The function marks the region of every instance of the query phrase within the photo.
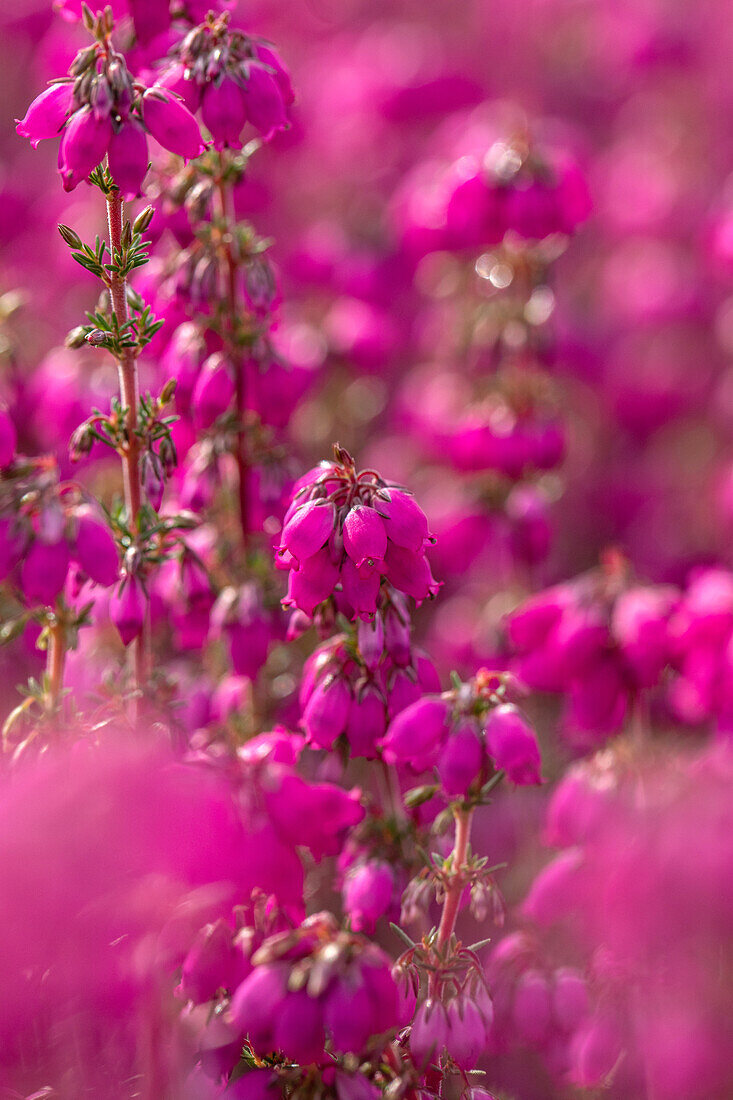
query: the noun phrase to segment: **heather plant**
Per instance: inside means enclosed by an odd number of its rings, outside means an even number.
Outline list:
[[[463,25],[441,4],[323,6],[118,0],[102,11],[64,0],[51,12],[15,13],[7,39],[35,36],[31,102],[7,146],[30,188],[24,196],[12,171],[0,186],[0,363],[0,697],[4,709],[0,761],[0,1089],[8,1097],[295,1100],[601,1100],[723,1100],[730,1095],[729,816],[733,583],[729,553],[729,461],[711,446],[729,433],[730,205],[712,168],[727,149],[728,59],[701,12],[681,3],[674,24],[653,6],[542,4],[520,21],[510,0],[466,4]],[[42,151],[57,144],[59,187]]]

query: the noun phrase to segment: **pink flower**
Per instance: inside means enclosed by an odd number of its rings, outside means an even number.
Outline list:
[[[516,707],[511,704],[505,704],[495,708],[489,714],[486,725],[486,740],[489,753],[493,758],[498,769],[504,770],[511,781],[521,785],[541,783],[540,767],[541,763],[539,748],[535,734]]]
[[[136,198],[142,193],[142,186],[148,167],[148,155],[147,140],[142,125],[133,119],[129,119],[112,135],[108,152],[108,163],[111,174],[124,199],[129,200]]]
[[[64,190],[71,191],[99,165],[107,153],[112,137],[112,126],[109,116],[98,117],[90,106],[84,106],[72,115],[63,131],[59,152],[58,163]]]
[[[384,523],[376,510],[359,505],[354,505],[347,513],[343,523],[344,548],[358,570],[367,565],[371,571],[383,560],[387,547],[387,534]]]
[[[118,631],[124,645],[128,646],[142,631],[144,623],[146,600],[141,584],[135,576],[131,574],[125,576],[111,598],[110,603],[110,616]]]
[[[230,367],[223,353],[216,353],[208,358],[203,365],[197,379],[192,396],[192,405],[196,422],[202,428],[208,428],[228,410],[234,398],[235,388]]]
[[[73,106],[73,83],[69,81],[51,85],[32,101],[23,120],[17,120],[16,132],[21,136],[30,140],[34,148],[43,140],[58,136]]]
[[[395,887],[394,873],[387,863],[377,860],[369,860],[350,869],[345,876],[343,891],[344,908],[355,931],[373,932],[377,920],[387,912],[392,901]]]
[[[441,698],[424,697],[407,707],[393,719],[382,742],[383,757],[389,763],[408,763],[417,771],[425,770],[436,762],[440,748],[448,733],[449,713],[449,704]]]
[[[337,676],[318,683],[309,698],[303,713],[302,723],[308,742],[318,748],[330,749],[338,736],[345,731],[350,709],[352,696],[348,686],[344,680]]]
[[[70,559],[69,548],[64,538],[51,542],[46,542],[36,537],[27,553],[21,567],[20,582],[25,598],[30,605],[40,604],[51,606],[63,588],[66,580]]]
[[[333,504],[318,500],[305,502],[298,507],[286,522],[283,529],[280,551],[286,551],[299,563],[317,553],[325,544],[333,531],[336,515]]]
[[[194,117],[182,102],[164,90],[153,88],[146,91],[142,98],[142,116],[147,129],[159,144],[169,151],[186,159],[192,159],[198,156],[204,149],[199,129]]]
[[[203,92],[202,105],[202,120],[214,139],[214,148],[221,149],[228,147],[241,148],[240,138],[241,132],[247,120],[247,114],[243,90],[237,82],[225,76],[221,83],[213,82],[206,85]]]
[[[76,533],[71,553],[71,557],[89,577],[95,583],[105,586],[113,585],[119,576],[119,560],[117,546],[110,530],[89,506],[82,506],[75,510]]]
[[[286,129],[288,125],[283,92],[282,81],[277,79],[277,75],[272,75],[264,65],[253,62],[248,67],[246,80],[242,89],[247,116],[252,124],[258,129],[265,139],[269,140],[276,132]]]

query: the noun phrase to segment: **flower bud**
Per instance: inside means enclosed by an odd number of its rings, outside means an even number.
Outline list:
[[[109,117],[97,118],[91,108],[87,106],[75,112],[69,120],[63,132],[59,151],[58,164],[64,190],[71,191],[95,169],[105,157],[112,138],[112,127]]]
[[[387,763],[410,763],[416,771],[426,770],[434,764],[441,745],[448,733],[448,704],[444,699],[425,697],[407,707],[393,719],[382,742],[383,756]]]
[[[391,903],[395,885],[394,873],[386,862],[376,860],[371,860],[350,869],[345,877],[343,891],[344,910],[349,917],[354,930],[372,933],[377,920],[386,913]]]
[[[421,551],[426,541],[430,539],[427,518],[412,496],[402,490],[389,488],[376,496],[374,506],[384,520],[384,524],[389,539],[400,547],[417,552]]]
[[[350,509],[345,518],[343,526],[344,542],[344,549],[356,566],[360,568],[366,564],[372,569],[376,562],[383,561],[387,546],[387,536],[384,522],[376,510],[357,504]]]
[[[242,89],[247,116],[251,122],[260,132],[267,141],[277,132],[286,129],[288,124],[282,90],[276,78],[267,71],[265,67],[254,62],[249,65],[246,83]]]
[[[318,748],[330,749],[338,736],[345,730],[351,704],[351,692],[345,680],[339,677],[327,678],[317,684],[304,709],[302,723],[308,742]]]
[[[503,704],[490,712],[486,725],[486,740],[489,753],[493,758],[498,769],[506,771],[508,778],[518,785],[541,784],[540,768],[541,764],[539,748],[534,732],[526,722],[517,708],[511,704]]]
[[[147,172],[149,160],[146,135],[139,123],[131,119],[123,123],[119,131],[113,133],[109,146],[108,163],[110,172],[125,201],[137,198],[141,194],[143,182]]]
[[[144,122],[152,136],[167,150],[186,159],[196,158],[204,149],[199,129],[195,119],[183,103],[168,93],[160,89],[148,89],[142,96],[142,111]]]
[[[463,1070],[473,1069],[488,1043],[488,1030],[484,1019],[474,1002],[468,996],[460,995],[451,1000],[447,1010],[448,1030],[446,1041],[447,1051],[459,1067]]]
[[[551,1023],[551,991],[547,979],[538,970],[528,970],[519,978],[514,993],[513,1016],[515,1024],[522,1037],[529,1042],[540,1043],[546,1038]]]
[[[465,797],[472,782],[477,778],[484,755],[483,747],[473,723],[463,721],[449,736],[443,748],[437,763],[437,769],[444,793],[451,798]]]
[[[309,501],[297,509],[284,525],[280,550],[287,550],[296,561],[300,562],[311,557],[324,546],[333,530],[335,521],[335,509],[333,504],[316,501]]]
[[[230,1012],[233,1023],[244,1036],[248,1038],[256,1051],[264,1053],[272,1049],[275,1024],[287,995],[287,984],[288,970],[286,965],[277,963],[257,966],[238,987],[232,999]]]
[[[161,461],[153,451],[146,451],[143,455],[141,462],[141,476],[142,486],[150,504],[155,511],[159,511],[162,501],[165,483]]]
[[[562,968],[555,973],[552,994],[552,1007],[553,1017],[559,1027],[566,1031],[575,1031],[582,1022],[587,1018],[589,1010],[589,999],[587,983],[579,972],[570,968]]]
[[[235,387],[227,361],[223,354],[218,353],[209,357],[204,363],[193,391],[192,402],[196,423],[202,428],[210,428],[216,420],[228,410],[234,397]]]
[[[429,998],[419,1005],[411,1028],[409,1044],[414,1063],[422,1071],[432,1062],[437,1062],[445,1046],[448,1035],[448,1020],[445,1008],[441,1002]]]
[[[52,84],[31,102],[24,118],[16,121],[16,132],[22,137],[28,138],[35,149],[41,140],[45,140],[58,136],[65,121],[73,107],[73,85],[71,81]]]
[[[71,249],[82,249],[82,241],[78,234],[70,227],[64,224],[59,224],[58,229],[61,236],[64,241]]]
[[[369,621],[360,620],[357,629],[357,642],[360,653],[367,667],[373,671],[380,662],[384,647],[384,629],[381,615],[375,615],[373,619]]]
[[[119,560],[116,542],[111,532],[105,523],[97,517],[90,506],[81,506],[75,510],[76,530],[71,557],[94,583],[106,586],[114,584],[119,574]]]
[[[377,744],[386,732],[386,713],[384,700],[380,692],[372,686],[368,686],[358,692],[351,704],[346,729],[346,734],[351,755],[364,757],[368,759],[377,759]]]
[[[51,606],[63,588],[67,576],[70,559],[69,550],[66,541],[63,537],[55,541],[45,542],[38,538],[34,540],[22,564],[20,580],[22,590],[29,604]]]
[[[142,235],[149,228],[155,213],[154,206],[148,205],[141,211],[137,215],[133,223],[133,232],[138,235]]]
[[[142,632],[143,628],[146,608],[145,603],[145,597],[141,584],[134,575],[130,574],[124,577],[119,586],[112,596],[110,602],[110,616],[120,635],[123,645],[127,646]]]
[[[235,990],[245,977],[248,964],[242,952],[235,946],[233,930],[222,918],[214,923],[207,925],[199,932],[183,963],[179,992],[186,999],[199,1004],[214,1000],[219,989]]]
[[[274,1043],[276,1048],[280,1050],[290,1059],[302,1065],[309,1065],[324,1058],[325,1034],[324,1030],[323,1005],[319,998],[311,997],[304,989],[287,995],[277,1015],[274,1026]]]
[[[203,93],[202,106],[202,120],[214,139],[214,147],[219,150],[228,147],[241,148],[240,138],[241,132],[247,120],[247,115],[242,88],[231,78],[225,77],[220,83],[214,82],[207,84]]]

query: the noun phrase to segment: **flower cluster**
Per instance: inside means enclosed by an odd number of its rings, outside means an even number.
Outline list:
[[[149,162],[147,140],[148,133],[166,149],[185,158],[197,157],[204,149],[196,121],[178,97],[157,89],[145,89],[132,79],[124,57],[111,44],[112,22],[102,15],[96,22],[97,42],[78,53],[70,68],[70,78],[54,83],[31,103],[23,120],[18,121],[17,132],[36,146],[39,141],[60,136],[59,170],[65,191],[71,191],[97,168],[106,157],[113,181],[126,199],[140,195]]]
[[[507,617],[507,634],[517,657],[514,667],[519,679],[533,689],[564,693],[568,700],[563,723],[569,735],[577,744],[595,745],[621,728],[642,692],[646,692],[660,684],[664,672],[675,656],[671,624],[680,596],[675,586],[633,584],[628,576],[624,561],[611,553],[601,568],[537,594]]]
[[[355,636],[337,635],[316,649],[306,663],[300,690],[300,698],[303,709],[302,723],[308,743],[317,748],[331,749],[338,737],[344,735],[351,755],[374,759],[389,721],[427,692],[439,691],[440,683],[435,667],[424,652],[411,646],[404,602],[397,593],[393,593],[386,609],[378,611],[372,623],[360,621]]]
[[[449,798],[468,798],[501,771],[506,773],[511,782],[522,785],[540,783],[540,752],[534,732],[515,704],[505,700],[511,696],[511,678],[481,670],[473,680],[440,695],[427,695],[407,707],[393,719],[381,744],[384,759],[391,763],[408,764],[416,773],[436,768],[443,793]]]
[[[217,17],[211,12],[202,24],[192,29],[174,50],[158,79],[157,86],[178,94],[193,114],[200,108],[203,122],[212,137],[216,149],[241,147],[240,137],[246,123],[251,123],[266,140],[288,127],[287,110],[295,99],[289,77],[276,52],[265,42],[248,36],[239,30],[229,30],[229,12]]]
[[[285,516],[278,556],[280,567],[290,570],[286,603],[313,617],[319,606],[332,597],[338,609],[351,619],[371,619],[376,611],[383,577],[396,591],[420,601],[435,595],[439,587],[432,575],[424,549],[431,540],[427,519],[411,495],[402,488],[385,481],[373,470],[358,471],[349,453],[337,445],[334,462],[324,462],[307,473],[295,485],[291,503]]]
[[[365,1056],[371,1045],[383,1046],[388,1035],[404,1021],[398,990],[391,975],[389,961],[382,950],[357,935],[341,932],[330,913],[319,913],[305,920],[295,931],[277,934],[264,942],[253,957],[254,969],[235,992],[231,1006],[231,1021],[256,1054],[276,1050],[302,1065],[331,1061],[327,1052]]]

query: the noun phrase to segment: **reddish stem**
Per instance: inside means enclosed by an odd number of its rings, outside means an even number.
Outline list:
[[[440,955],[453,934],[462,894],[465,886],[464,873],[470,835],[473,810],[467,810],[456,807],[454,811],[455,823],[455,836],[452,863],[452,870],[450,882],[446,889],[441,918],[436,943],[436,949]]]
[[[121,402],[126,408],[126,430],[127,442],[124,450],[121,454],[125,502],[128,522],[132,531],[137,533],[139,512],[141,508],[140,453],[139,441],[136,432],[139,395],[137,365],[134,349],[124,349],[117,361]],[[109,236],[112,258],[121,247],[123,224],[123,201],[118,191],[107,195]],[[133,641],[135,688],[140,690],[147,681],[147,655],[149,639],[149,623],[147,616],[141,635]],[[111,273],[110,282],[110,292],[112,307],[121,328],[129,319],[127,300],[126,279]],[[137,706],[133,710],[133,721],[136,716]]]
[[[237,262],[232,249],[232,228],[235,220],[232,207],[231,194],[224,179],[224,153],[220,157],[220,175],[217,187],[219,214],[224,224],[223,246],[226,268],[227,294],[230,334],[230,357],[235,375],[235,395],[237,427],[235,447],[235,458],[237,466],[239,511],[243,544],[246,551],[249,535],[248,473],[249,466],[244,426],[246,399],[244,364],[236,338],[238,309],[237,276]]]

